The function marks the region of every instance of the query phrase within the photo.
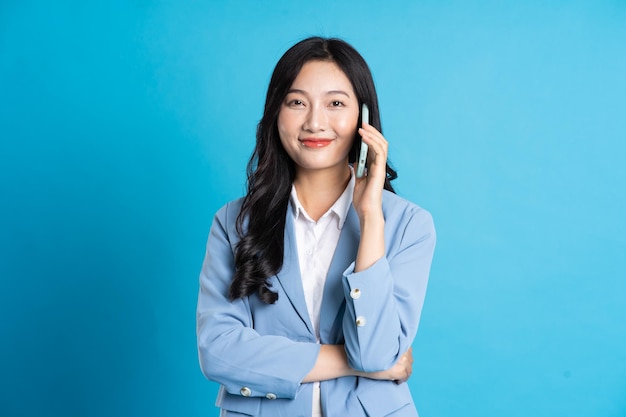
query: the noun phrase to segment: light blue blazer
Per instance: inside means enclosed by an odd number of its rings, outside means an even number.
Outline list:
[[[278,301],[272,305],[263,304],[256,295],[230,302],[227,295],[234,273],[234,252],[238,239],[235,224],[242,202],[241,198],[226,205],[216,213],[210,232],[201,274],[197,314],[197,339],[201,369],[206,377],[222,385],[215,404],[222,409],[221,416],[248,416],[287,417],[310,416],[312,407],[312,383],[300,383],[314,365],[320,349],[309,318],[302,286],[294,230],[292,206],[288,209],[285,229],[284,262],[281,271],[269,280],[273,291],[278,292]],[[355,273],[353,269],[360,237],[359,219],[353,207],[349,210],[326,280],[320,318],[320,335],[322,344],[344,344],[350,364],[355,370],[374,371],[388,369],[411,345],[417,330],[426,290],[429,272],[435,244],[435,232],[431,215],[423,209],[385,190],[383,196],[386,256],[366,270]],[[321,382],[322,407],[325,417],[418,416],[408,385],[356,377],[344,377]]]

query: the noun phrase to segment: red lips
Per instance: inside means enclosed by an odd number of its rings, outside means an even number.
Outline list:
[[[306,147],[311,148],[322,148],[328,146],[332,141],[332,139],[312,138],[305,138],[300,140],[302,144]]]

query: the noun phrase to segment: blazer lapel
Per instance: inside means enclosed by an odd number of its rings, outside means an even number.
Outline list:
[[[286,295],[293,307],[312,335],[315,335],[309,316],[304,294],[298,257],[297,242],[296,243],[291,203],[289,203],[286,216],[284,239],[284,251],[283,266],[276,276]]]
[[[341,329],[344,307],[343,272],[347,269],[350,264],[355,261],[360,239],[360,227],[358,217],[354,208],[350,206],[328,273],[325,285],[320,316],[320,338],[323,343],[339,343],[338,336]]]

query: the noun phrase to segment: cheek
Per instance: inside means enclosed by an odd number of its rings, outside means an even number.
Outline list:
[[[333,121],[333,127],[337,134],[351,139],[357,134],[358,113],[354,113],[351,111],[349,112],[342,112],[339,114],[337,114]]]
[[[296,129],[297,122],[293,116],[288,113],[281,111],[278,116],[277,121],[277,127],[282,140],[283,136],[286,140],[288,135],[293,134],[295,127]]]
[[[341,134],[341,136],[351,138],[355,136],[357,131],[356,127],[357,121],[350,119],[342,119],[337,122],[336,127],[337,132]]]
[[[285,141],[288,135],[288,128],[285,124],[284,122],[284,118],[282,118],[280,114],[277,120],[277,128],[281,142],[282,142],[284,146],[285,142]]]

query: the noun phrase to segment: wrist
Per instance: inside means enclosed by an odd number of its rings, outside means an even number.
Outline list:
[[[361,236],[355,264],[355,272],[360,272],[370,267],[382,257],[385,255],[385,241],[384,230],[385,222],[381,209],[376,213],[372,213],[368,216],[364,216],[360,218],[360,228]]]
[[[366,229],[370,229],[377,230],[375,229],[384,230],[385,221],[382,210],[375,210],[370,212],[363,212],[359,217],[359,221],[362,233]]]

